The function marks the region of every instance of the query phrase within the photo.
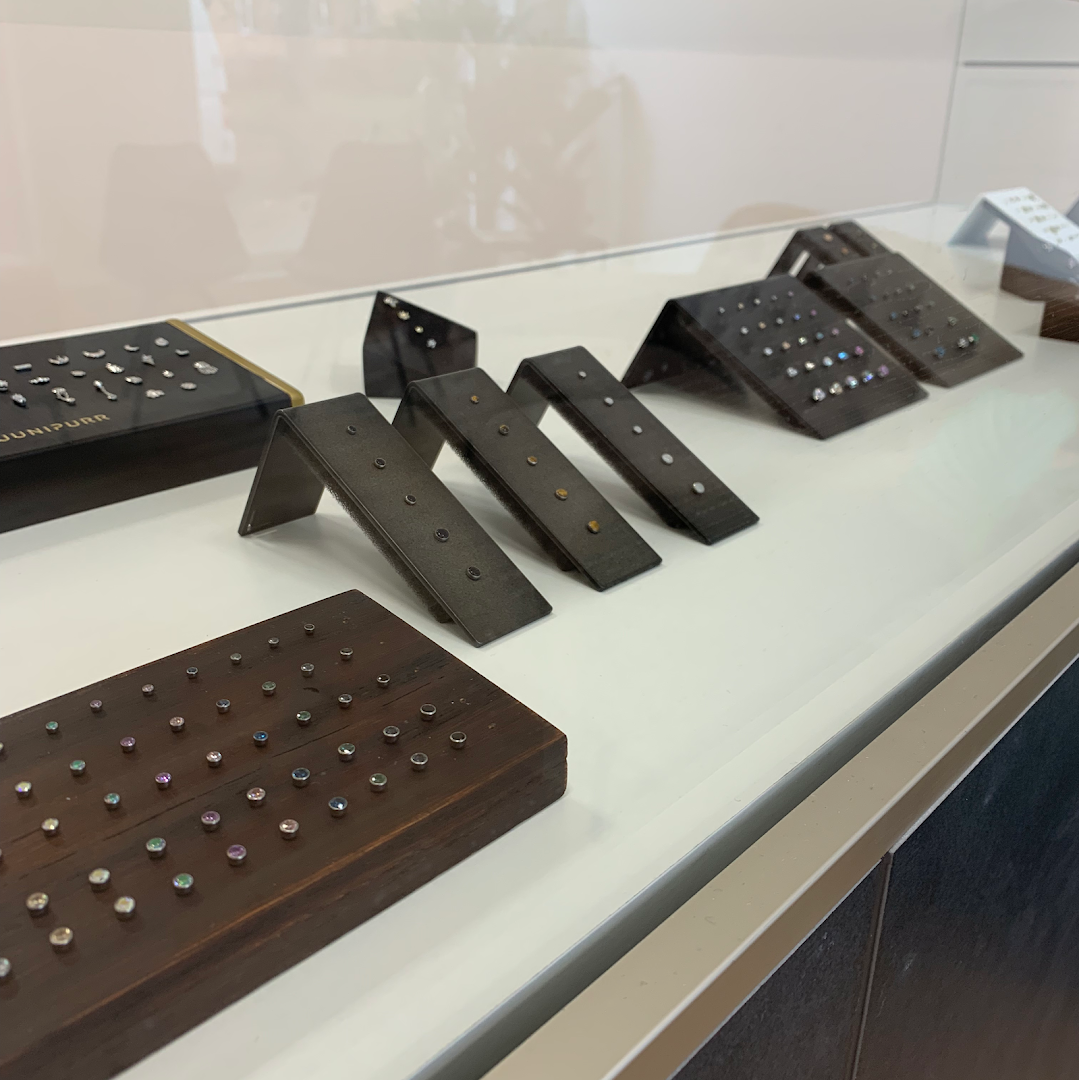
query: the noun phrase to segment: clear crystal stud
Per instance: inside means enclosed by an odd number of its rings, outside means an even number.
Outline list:
[[[72,929],[68,927],[60,926],[55,928],[49,933],[48,938],[50,945],[57,951],[65,951],[71,946],[74,940],[74,933]]]
[[[49,904],[49,897],[47,893],[40,891],[30,893],[26,898],[25,905],[27,909],[32,916],[39,916],[43,914],[47,911]]]

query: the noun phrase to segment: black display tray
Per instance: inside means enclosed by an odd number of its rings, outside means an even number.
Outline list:
[[[6,531],[256,465],[277,410],[304,401],[300,393],[184,323],[173,320],[0,347],[0,479],[3,504],[0,531]]]
[[[979,317],[900,254],[891,252],[852,263],[821,267],[807,277],[808,284],[850,317],[874,340],[924,380],[949,388],[1023,356],[1021,352]]]
[[[907,371],[846,322],[843,316],[797,278],[782,274],[764,280],[668,300],[621,382],[631,388],[685,374],[696,368],[727,376],[748,386],[794,427],[820,438],[828,438],[927,396]]]

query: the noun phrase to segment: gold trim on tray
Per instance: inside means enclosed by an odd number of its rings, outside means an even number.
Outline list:
[[[178,319],[168,319],[168,324],[176,328],[263,379],[287,395],[293,407],[304,404],[304,397],[300,391],[262,368],[183,321]]]

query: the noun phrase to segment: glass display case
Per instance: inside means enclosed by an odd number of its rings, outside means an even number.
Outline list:
[[[50,7],[10,0],[0,7],[3,260],[0,264],[0,470],[12,516],[0,528],[5,585],[0,813],[0,1005],[20,1034],[0,1055],[0,1077],[46,1076],[78,1057],[85,1077],[336,1077],[663,1077],[811,1075],[883,1080],[952,1059],[904,1057],[904,1013],[873,1029],[868,1002],[898,1010],[904,940],[885,923],[890,876],[919,823],[992,843],[1028,814],[1059,840],[1059,875],[1038,877],[1046,912],[1078,888],[1066,798],[969,822],[947,800],[992,785],[977,762],[1010,737],[1027,783],[1071,758],[1079,511],[1079,141],[1079,6],[1069,0],[918,0],[897,13],[844,0],[609,5],[589,0],[193,0]],[[366,605],[323,642],[320,610],[354,589]],[[273,834],[265,850],[230,830],[228,799]],[[1018,916],[1010,898],[983,920],[995,948]],[[235,758],[195,739],[238,721]],[[185,895],[180,853],[215,844]],[[950,856],[926,856],[903,881],[924,886]],[[843,803],[869,776],[892,801]],[[847,832],[814,827],[812,806],[829,805]],[[254,666],[250,701],[209,677],[228,681]],[[1079,941],[1057,920],[1055,956],[1075,956]],[[120,911],[129,846],[137,912]],[[355,791],[326,787],[355,758]],[[776,891],[734,888],[775,872]],[[925,945],[926,964],[964,964]],[[803,1031],[831,1032],[818,1057]],[[705,958],[679,982],[681,958]],[[897,898],[919,912],[915,884]]]

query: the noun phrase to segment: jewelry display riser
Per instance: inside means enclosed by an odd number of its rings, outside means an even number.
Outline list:
[[[669,526],[689,531],[705,544],[712,544],[755,523],[760,519],[632,393],[586,349],[580,346],[522,360],[507,391],[531,422],[538,425],[548,406],[553,407]]]
[[[552,608],[387,419],[360,393],[280,411],[256,473],[238,532],[244,537],[315,513],[325,489],[331,493],[440,621],[457,623],[474,645],[483,645],[550,613]]]
[[[702,369],[745,384],[797,430],[825,439],[922,399],[927,395],[909,374],[803,282],[784,273],[763,280],[668,300],[621,382],[631,388]]]
[[[0,952],[12,968],[0,985],[0,1077],[27,1080],[73,1074],[92,1080],[111,1076],[389,905],[561,796],[566,780],[566,737],[531,711],[364,595],[353,591],[298,609],[2,719],[1,797]],[[23,798],[14,791],[17,782],[33,785]]]
[[[865,333],[909,368],[920,379],[946,387],[954,386],[1021,357],[1022,353],[973,312],[899,253],[889,253],[850,264],[840,264],[815,270],[806,280],[823,298],[851,317]]]
[[[853,221],[845,221],[826,226],[802,229],[795,232],[770,271],[769,276],[794,272],[799,279],[805,280],[808,274],[822,266],[843,262],[850,262],[867,256],[888,252],[888,248],[860,225]]]
[[[379,290],[375,298],[363,344],[364,392],[371,397],[402,397],[408,382],[475,366],[477,357],[477,336],[475,331],[394,295]]]
[[[605,590],[660,564],[660,557],[504,391],[481,369],[477,368],[410,383],[393,422],[394,426],[430,467],[447,442],[562,569],[578,571],[595,589]]]

